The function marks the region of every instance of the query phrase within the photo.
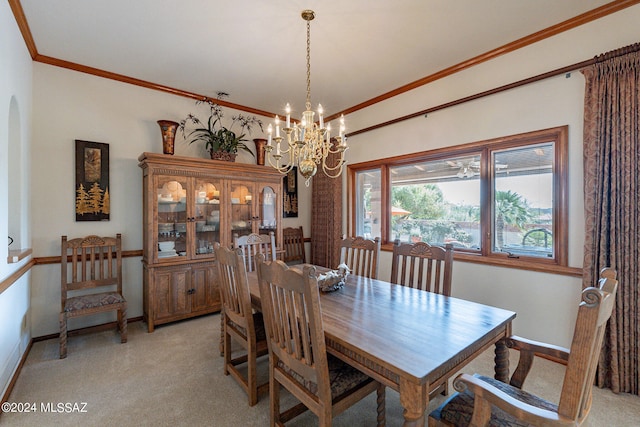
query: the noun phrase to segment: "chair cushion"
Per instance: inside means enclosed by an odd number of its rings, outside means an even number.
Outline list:
[[[441,406],[430,415],[434,418],[444,420],[458,427],[464,427],[469,425],[473,414],[474,396],[472,392],[466,390],[463,392],[456,393]],[[539,408],[557,412],[557,405],[540,398],[525,391],[509,385],[493,378],[478,375],[474,375],[478,378],[492,385],[516,399]],[[528,427],[532,425],[518,420],[509,414],[493,406],[489,426],[494,427]]]
[[[65,312],[69,312],[89,309],[127,302],[121,295],[116,292],[107,292],[105,293],[100,293],[71,297],[66,300],[65,308]]]
[[[331,391],[332,399],[333,399],[357,387],[362,384],[372,380],[369,376],[354,368],[337,358],[327,353],[327,358]],[[304,378],[295,371],[284,365],[283,361],[279,361],[278,366],[290,376],[313,394],[317,395],[318,389],[317,384],[310,380]]]
[[[266,332],[262,312],[253,313],[253,320],[256,337],[256,341],[262,341],[266,340]],[[227,318],[228,325],[232,327],[235,331],[243,336],[245,340],[247,336],[246,329],[234,322]]]
[[[328,364],[332,397],[333,399],[353,389],[366,382],[373,381],[370,377],[339,359],[331,355],[328,355]]]

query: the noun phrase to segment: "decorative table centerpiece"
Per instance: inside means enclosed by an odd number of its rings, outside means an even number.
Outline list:
[[[331,270],[324,274],[320,274],[317,279],[318,279],[318,286],[322,292],[330,292],[335,291],[343,287],[345,283],[347,277],[350,271],[346,264],[343,263],[339,265],[337,270]]]

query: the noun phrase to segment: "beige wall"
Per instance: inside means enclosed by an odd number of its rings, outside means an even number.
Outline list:
[[[349,162],[353,163],[461,144],[558,126],[569,125],[569,265],[575,267],[582,267],[584,229],[582,171],[582,133],[584,80],[580,72],[572,72],[569,78],[563,75],[429,114],[350,138]],[[583,61],[605,52],[640,41],[640,5],[506,55],[350,115],[347,120],[349,130],[362,129],[373,125]],[[459,262],[454,262],[453,291],[454,296],[494,305],[518,312],[513,331],[517,334],[569,347],[582,284],[579,278]],[[383,253],[379,273],[382,279],[389,277],[391,259],[389,253]]]
[[[0,2],[0,50],[2,58],[0,62],[0,236],[11,235],[17,239],[10,249],[30,246],[29,213],[29,200],[28,191],[30,179],[29,150],[31,132],[32,72],[32,62],[7,2]],[[19,278],[11,287],[0,294],[0,390],[3,394],[25,351],[31,337],[29,327],[30,272]],[[0,245],[0,283],[29,262],[29,257],[17,263],[7,263],[8,246]]]
[[[33,216],[34,255],[38,257],[59,255],[60,235],[79,236],[90,234],[108,234],[123,233],[123,250],[142,250],[142,173],[136,158],[144,151],[162,152],[160,129],[156,121],[160,119],[179,121],[190,112],[205,120],[208,110],[202,106],[196,106],[193,100],[104,79],[36,62],[34,66],[34,100],[33,153],[34,189],[32,194]],[[75,139],[109,143],[111,212],[109,222],[76,222],[74,212],[75,163]],[[56,332],[60,297],[58,264],[37,266],[33,270],[32,314],[33,336],[40,336]],[[142,316],[142,271],[140,258],[126,258],[124,264],[124,292],[129,304],[128,317]],[[302,225],[309,231],[309,198],[304,186],[299,187],[301,217],[282,220],[285,226]],[[205,152],[197,145],[190,145],[179,135],[176,141],[175,155],[205,157]],[[106,314],[102,317],[73,319],[70,329],[108,321],[114,314]],[[241,152],[237,162],[256,163],[249,154]],[[265,137],[258,128],[250,137]],[[228,109],[225,116],[230,118],[236,112]]]

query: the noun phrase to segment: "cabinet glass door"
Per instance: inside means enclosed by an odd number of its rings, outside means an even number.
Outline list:
[[[195,185],[194,196],[195,206],[193,214],[194,220],[194,240],[193,244],[195,256],[199,257],[208,256],[212,256],[214,243],[220,242],[220,238],[221,206],[220,201],[222,185],[218,180],[197,179]]]
[[[259,206],[258,210],[260,215],[259,226],[260,234],[267,234],[271,231],[275,231],[277,227],[277,195],[273,188],[267,186],[262,188],[260,195]]]
[[[186,249],[185,244],[185,234],[187,226],[186,192],[187,184],[186,180],[173,177],[163,176],[159,176],[156,181],[157,203],[156,209],[157,215],[157,232],[156,237],[158,259],[169,259],[185,254]]]
[[[254,188],[253,183],[239,182],[232,182],[230,195],[231,199],[231,232],[230,241],[233,242],[233,237],[236,233],[239,236],[247,235],[253,232],[253,223],[256,218],[253,207],[254,201]]]

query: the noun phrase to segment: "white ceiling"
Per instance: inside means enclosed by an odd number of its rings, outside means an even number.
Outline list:
[[[306,86],[306,24],[299,14],[304,9],[313,9],[317,16],[311,23],[311,104],[322,103],[328,115],[336,113],[603,5],[611,0],[265,0],[20,0],[39,54],[210,97],[221,91],[230,93],[229,102],[278,114],[289,101],[296,117],[303,110]]]

